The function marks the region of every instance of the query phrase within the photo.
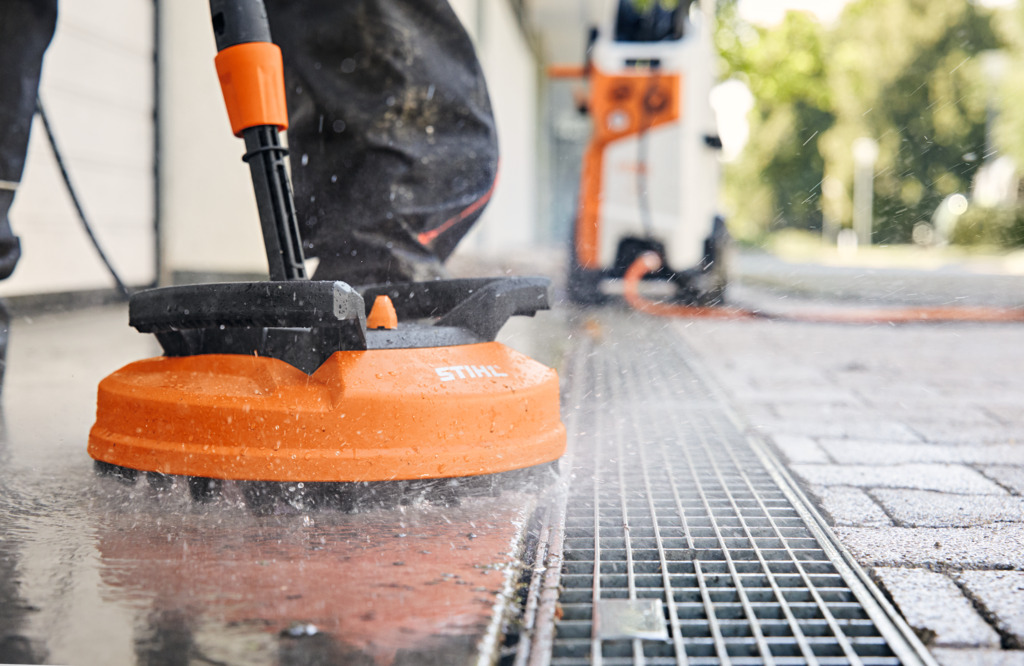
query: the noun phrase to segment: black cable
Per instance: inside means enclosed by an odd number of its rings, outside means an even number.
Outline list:
[[[641,105],[642,109],[637,140],[637,163],[636,182],[638,198],[638,206],[643,230],[647,239],[653,241],[655,237],[653,214],[651,209],[648,172],[649,167],[648,140],[648,131],[652,128],[657,113],[665,109],[667,102],[659,88],[660,75],[656,72],[651,72],[650,80]]]
[[[646,127],[642,127],[637,137],[637,163],[636,184],[638,192],[638,205],[643,231],[647,240],[654,240],[655,236],[653,218],[651,210],[649,187],[647,173],[649,167],[648,156],[648,135]]]
[[[115,282],[118,290],[126,300],[130,297],[131,293],[119,276],[102,248],[88,221],[82,206],[77,196],[56,141],[41,99],[37,97],[36,108],[46,133],[51,148],[67,189],[84,229],[101,259]]]

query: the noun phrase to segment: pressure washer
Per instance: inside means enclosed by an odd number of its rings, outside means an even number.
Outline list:
[[[244,140],[269,264],[269,281],[163,287],[132,294],[128,322],[139,331],[156,335],[164,356],[131,363],[101,381],[88,449],[99,472],[133,482],[143,472],[158,489],[183,476],[195,500],[216,498],[226,480],[240,484],[245,499],[253,508],[271,509],[280,498],[352,503],[352,496],[390,487],[406,493],[457,486],[466,478],[485,479],[485,486],[505,473],[519,480],[524,470],[549,468],[565,451],[566,434],[559,415],[559,386],[556,372],[494,340],[507,318],[549,309],[549,281],[541,278],[462,279],[362,286],[306,279],[302,246],[280,132],[288,126],[281,50],[273,43],[262,0],[210,0],[217,50],[216,65],[233,132]]]
[[[641,3],[634,0],[616,0],[606,22],[592,30],[583,68],[554,67],[548,73],[555,78],[583,77],[589,86],[585,104],[581,105],[592,121],[592,134],[584,153],[570,249],[567,293],[577,303],[600,303],[605,299],[604,286],[611,279],[621,279],[630,265],[644,252],[655,252],[662,260],[660,269],[644,278],[667,281],[675,287],[677,300],[708,305],[721,301],[727,284],[726,257],[730,238],[723,218],[717,210],[720,140],[709,97],[713,84],[713,44],[699,1]]]

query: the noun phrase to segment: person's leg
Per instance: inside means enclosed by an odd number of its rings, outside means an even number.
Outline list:
[[[52,37],[56,22],[57,0],[3,0],[0,4],[0,279],[10,277],[20,256],[20,245],[10,226],[8,215],[24,166],[30,128],[35,108],[43,55]]]
[[[12,231],[8,216],[23,171],[32,119],[34,115],[43,56],[55,29],[58,0],[0,0],[0,280],[10,277],[21,254],[19,241]],[[5,368],[10,318],[7,308],[0,301],[0,388]]]
[[[476,220],[490,196],[497,172],[498,152],[495,127],[485,82],[471,42],[446,0],[267,0],[273,38],[283,50],[290,119],[289,141],[296,198],[307,254],[321,258],[315,279],[340,279],[354,284],[429,279],[444,274],[441,265]]]

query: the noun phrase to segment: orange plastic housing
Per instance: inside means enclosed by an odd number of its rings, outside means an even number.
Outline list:
[[[559,415],[559,384],[555,371],[497,342],[461,346],[336,352],[311,376],[278,359],[238,355],[206,355],[149,359],[132,363],[104,379],[99,385],[97,419],[89,437],[89,454],[97,460],[139,470],[223,479],[281,481],[371,481],[461,477],[515,470],[557,460],[565,450],[566,434]]]
[[[267,42],[252,42],[235,45],[224,49],[215,56],[215,63],[229,117],[232,131],[236,136],[241,136],[243,130],[252,127],[267,125],[277,126],[281,131],[288,128],[288,120],[281,50],[275,44]]]
[[[599,255],[600,211],[605,149],[614,141],[649,130],[654,127],[678,121],[681,116],[681,92],[683,83],[681,74],[664,74],[652,71],[622,74],[606,74],[592,67],[590,75],[589,111],[593,120],[594,132],[583,157],[578,216],[574,241],[577,260],[583,268],[601,269]]]
[[[377,295],[367,317],[366,325],[368,329],[382,329],[395,330],[398,326],[397,312],[389,296],[385,295]]]

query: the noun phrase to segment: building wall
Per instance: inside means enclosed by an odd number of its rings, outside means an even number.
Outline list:
[[[162,0],[159,4],[162,48],[160,88],[162,151],[162,194],[161,220],[165,254],[164,281],[175,271],[227,273],[266,272],[266,259],[248,167],[240,160],[245,146],[231,132],[213,62],[216,52],[208,3],[204,0]]]
[[[155,280],[153,84],[154,79],[153,0],[61,1],[57,29],[45,59],[40,93],[77,193],[100,241],[124,281],[138,286]],[[38,117],[32,132],[25,172],[10,214],[11,223],[22,242],[23,256],[13,276],[0,284],[0,296],[76,291],[109,287],[114,285],[84,232],[64,186]]]
[[[481,219],[457,251],[485,255],[503,254],[528,249],[545,237],[538,212],[538,98],[540,66],[531,50],[508,3],[504,0],[465,0],[453,5],[477,43],[478,55],[486,75],[499,136],[500,162],[498,181],[493,198]]]

